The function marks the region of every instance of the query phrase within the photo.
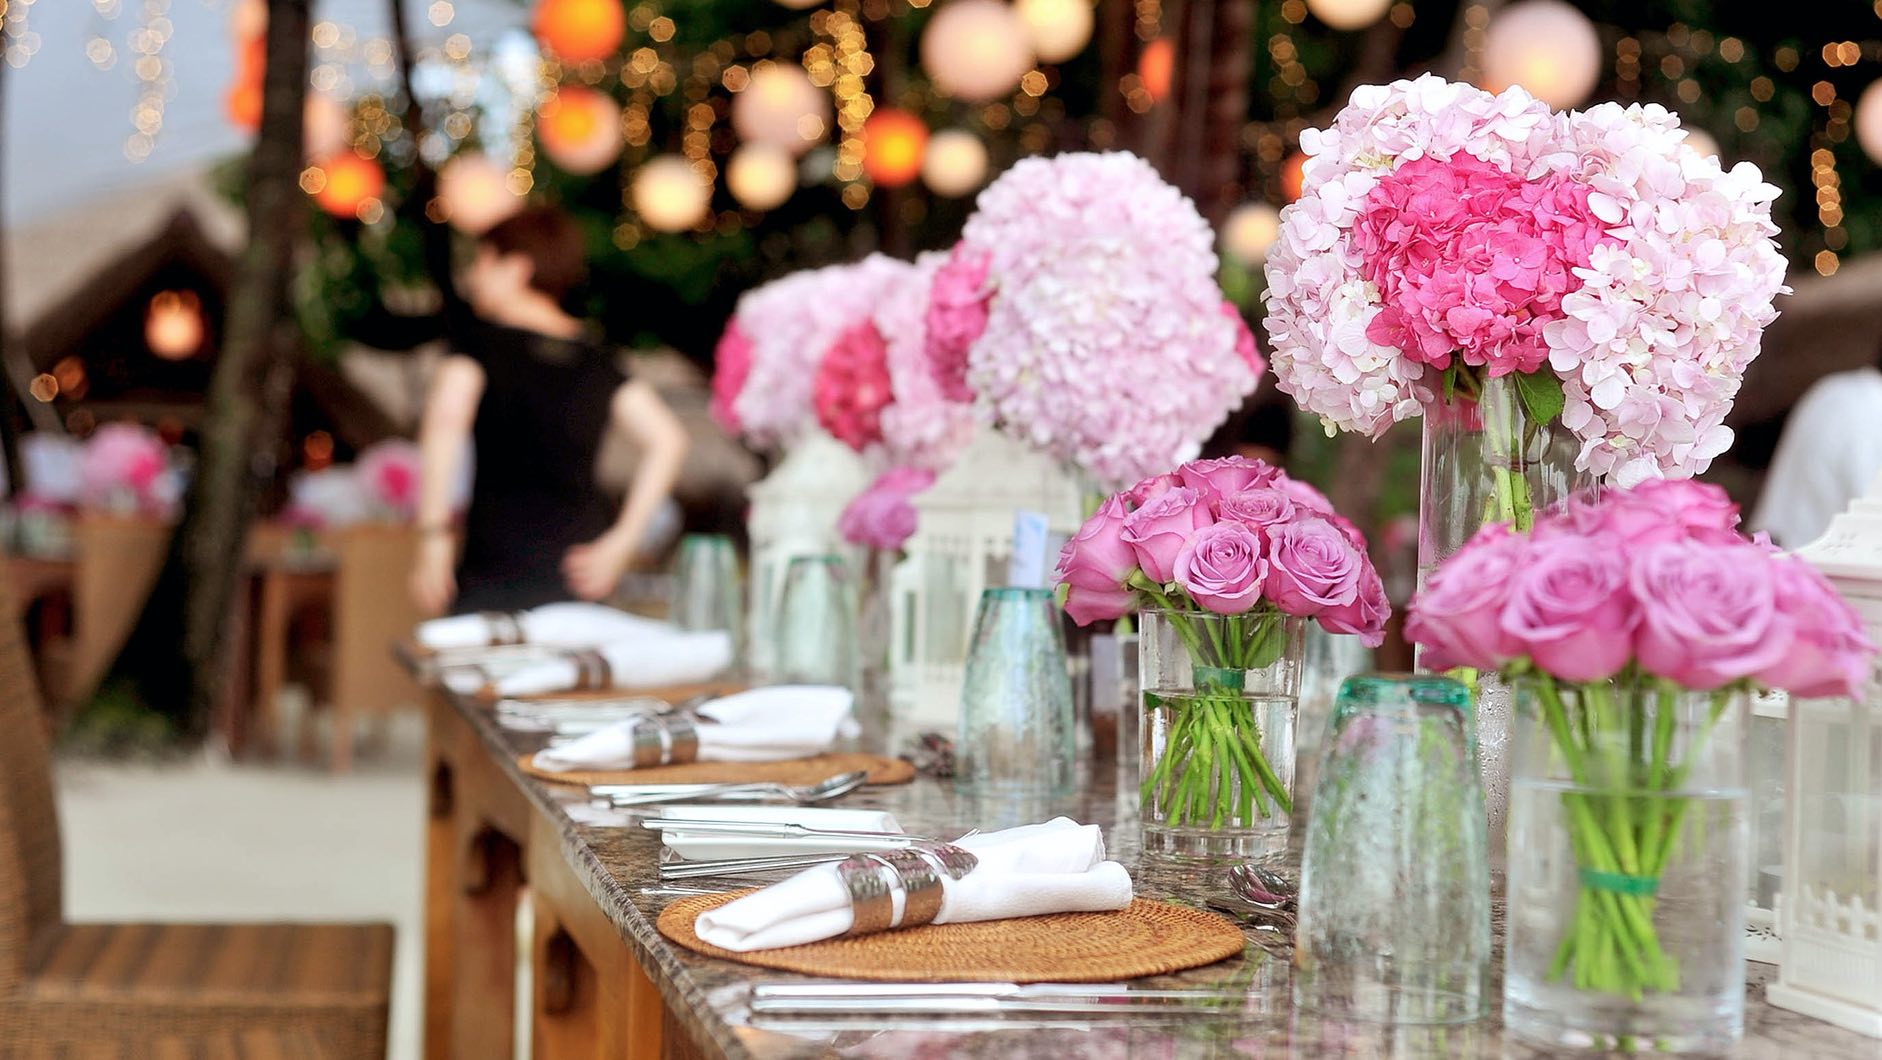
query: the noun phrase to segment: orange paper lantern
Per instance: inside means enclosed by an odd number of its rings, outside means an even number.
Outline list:
[[[1168,96],[1172,85],[1174,69],[1174,45],[1168,38],[1159,38],[1148,43],[1140,54],[1138,72],[1141,83],[1153,102],[1159,101]]]
[[[1287,201],[1291,203],[1299,199],[1303,189],[1304,179],[1304,168],[1307,158],[1303,152],[1296,151],[1287,158],[1282,167],[1280,175],[1281,189]]]
[[[623,146],[619,108],[612,99],[599,91],[576,85],[565,85],[553,92],[539,107],[537,115],[537,133],[545,154],[561,169],[574,175],[590,175],[608,167],[618,158]]]
[[[341,217],[357,217],[363,206],[379,198],[385,187],[385,172],[378,162],[348,149],[328,157],[314,167],[321,175],[310,190],[317,204],[331,214]]]
[[[929,131],[921,120],[909,112],[895,108],[880,108],[865,121],[863,132],[864,154],[862,164],[865,175],[874,183],[883,187],[898,187],[908,184],[920,174]]]
[[[224,112],[227,119],[232,125],[247,131],[253,131],[259,127],[262,107],[261,89],[258,85],[239,82],[231,85],[224,95]]]
[[[613,55],[621,43],[625,32],[625,16],[620,0],[538,0],[532,20],[532,31],[545,50],[565,61],[578,62],[603,59]]]

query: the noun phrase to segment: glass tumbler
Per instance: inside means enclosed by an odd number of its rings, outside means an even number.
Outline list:
[[[1073,790],[1076,761],[1076,738],[1072,689],[1060,616],[1050,589],[1006,587],[987,589],[981,594],[965,665],[956,751],[955,783],[957,790],[972,795],[1061,796]]]
[[[688,534],[682,539],[674,570],[672,599],[669,618],[679,629],[692,631],[727,630],[737,637],[742,617],[742,596],[736,552],[731,539],[721,534]]]
[[[1295,956],[1295,1005],[1329,1017],[1387,1023],[1428,1024],[1469,1022],[1486,1014],[1490,1004],[1491,919],[1486,829],[1481,787],[1468,730],[1469,692],[1455,680],[1423,674],[1351,677],[1342,686],[1326,740],[1303,852]]]
[[[773,624],[775,675],[780,683],[833,685],[854,688],[857,682],[856,604],[855,591],[843,559],[833,553],[793,557],[785,572]]]

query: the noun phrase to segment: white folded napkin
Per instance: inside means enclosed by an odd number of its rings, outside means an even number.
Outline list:
[[[611,687],[618,689],[654,688],[705,681],[725,673],[732,661],[733,648],[730,634],[725,631],[678,631],[664,626],[660,631],[594,647],[609,665]],[[573,660],[561,656],[528,663],[494,679],[494,691],[501,696],[535,695],[572,690],[577,686],[581,670]]]
[[[840,737],[851,737],[858,731],[851,715],[854,694],[841,687],[800,685],[759,688],[716,699],[699,707],[696,713],[703,721],[697,727],[699,761],[766,762],[813,756],[825,752]],[[533,760],[537,768],[552,772],[633,769],[633,734],[642,719],[629,719],[601,729],[562,746],[537,752]]]
[[[602,603],[568,602],[544,605],[515,615],[525,644],[578,648],[631,640],[637,637],[679,632],[669,624],[628,613]],[[472,613],[420,622],[415,634],[419,644],[434,651],[490,646],[495,632],[485,615]]]
[[[934,923],[959,923],[1015,918],[1061,912],[1122,910],[1132,899],[1132,881],[1122,865],[1106,859],[1100,828],[1059,817],[1045,823],[963,838],[955,844],[975,854],[980,863],[960,881],[942,877],[943,901]],[[694,929],[703,941],[737,952],[793,946],[839,936],[854,922],[849,896],[833,864],[808,870],[761,891],[699,915]],[[898,889],[892,896],[896,918],[901,916],[904,897]]]

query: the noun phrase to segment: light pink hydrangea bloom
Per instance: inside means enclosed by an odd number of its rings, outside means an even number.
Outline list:
[[[893,401],[881,414],[881,432],[891,465],[939,471],[948,467],[970,439],[974,421],[970,393],[965,400],[950,400],[931,369],[928,345],[933,308],[930,299],[931,286],[948,255],[937,252],[921,254],[903,278],[889,285],[878,300],[871,318],[885,340]]]

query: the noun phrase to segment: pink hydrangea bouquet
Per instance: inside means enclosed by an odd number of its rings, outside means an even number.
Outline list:
[[[1380,644],[1390,609],[1361,534],[1317,490],[1258,460],[1232,457],[1189,462],[1109,497],[1065,545],[1055,576],[1063,606],[1079,625],[1121,617],[1138,609],[1156,609],[1169,619],[1195,668],[1202,693],[1172,717],[1169,744],[1179,751],[1164,755],[1144,776],[1144,798],[1163,808],[1172,826],[1275,817],[1286,821],[1292,796],[1263,754],[1259,732],[1236,715],[1244,674],[1272,666],[1289,647],[1292,620],[1314,619],[1331,632],[1357,635],[1371,647]]]
[[[1213,232],[1190,201],[1135,155],[1116,151],[1023,159],[981,192],[960,242],[933,277],[924,339],[941,395],[954,402],[977,400],[1000,431],[1069,463],[1113,487],[1159,471],[1195,454],[1201,442],[1255,389],[1263,364],[1238,316],[1222,312]]]
[[[1559,115],[1514,86],[1497,95],[1428,75],[1356,90],[1331,127],[1302,134],[1306,163],[1301,197],[1282,212],[1281,233],[1267,260],[1267,327],[1279,386],[1329,427],[1373,434],[1438,402],[1474,401],[1489,381],[1510,377],[1531,423],[1559,422],[1577,441],[1576,468],[1623,486],[1658,477],[1690,478],[1731,444],[1723,422],[1784,286],[1784,268],[1769,210],[1777,192],[1749,162],[1728,170],[1686,145],[1677,117],[1659,105],[1606,105]],[[1496,517],[1525,524],[1528,516],[1521,480],[1498,485]],[[1485,422],[1486,438],[1509,454],[1530,440],[1495,436],[1508,425]]]
[[[1568,977],[1576,988],[1633,997],[1678,990],[1681,970],[1654,925],[1655,893],[1680,843],[1692,800],[1685,796],[1690,770],[1730,705],[1753,687],[1777,688],[1805,697],[1852,694],[1865,681],[1874,651],[1856,614],[1812,567],[1737,532],[1738,511],[1718,488],[1687,481],[1656,480],[1543,515],[1528,536],[1501,524],[1486,527],[1436,570],[1410,605],[1405,635],[1424,649],[1429,666],[1499,671],[1536,709],[1534,736],[1551,744],[1576,792],[1561,799],[1581,883],[1573,919],[1560,940],[1548,978]],[[1700,704],[1685,723],[1674,705],[1684,698]]]
[[[134,423],[109,423],[98,428],[86,442],[80,462],[81,498],[86,505],[105,509],[167,516],[175,505],[177,491],[169,476],[169,447],[153,430]]]
[[[417,445],[405,439],[388,439],[369,446],[360,452],[354,469],[357,479],[371,508],[382,518],[393,521],[409,521],[416,516],[420,475],[420,455]]]

